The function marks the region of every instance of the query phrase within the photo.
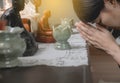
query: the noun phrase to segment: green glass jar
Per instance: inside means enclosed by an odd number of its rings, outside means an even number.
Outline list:
[[[64,50],[71,49],[71,47],[68,41],[69,37],[70,39],[71,33],[71,28],[70,30],[69,26],[66,26],[60,25],[54,28],[53,29],[53,36],[56,41],[55,46],[56,49]]]
[[[19,63],[18,57],[22,56],[22,55],[24,52],[26,48],[26,44],[24,40],[24,38],[23,40],[20,36],[20,33],[24,30],[21,28],[14,28],[14,30],[12,29],[2,31],[1,29],[0,34],[0,68],[4,68],[8,67],[6,68],[10,67],[14,67],[20,64]]]

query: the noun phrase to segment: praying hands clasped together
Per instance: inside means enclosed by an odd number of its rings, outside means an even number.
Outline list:
[[[116,42],[114,38],[110,32],[105,28],[98,24],[96,24],[96,27],[91,25],[92,24],[82,22],[81,20],[79,23],[78,21],[75,25],[78,30],[79,31],[81,36],[89,43],[97,48],[104,50],[104,51],[113,56],[113,57],[118,63],[119,65],[120,63],[120,59],[119,61],[120,55],[119,57],[120,52],[120,48],[118,44]]]

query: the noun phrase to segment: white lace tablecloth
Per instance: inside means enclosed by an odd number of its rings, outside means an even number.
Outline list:
[[[81,38],[79,34],[78,33],[76,34],[72,34],[72,35],[69,40],[70,46],[71,44],[72,49],[68,50],[58,50],[54,48],[54,44],[56,43],[49,43],[51,44],[45,43],[39,43],[39,49],[35,55],[34,56],[24,57],[19,57],[19,59],[21,63],[19,66],[27,66],[42,65],[57,66],[73,66],[88,65],[88,54],[85,41]]]

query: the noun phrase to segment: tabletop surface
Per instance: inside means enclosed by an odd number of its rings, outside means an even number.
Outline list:
[[[42,65],[57,66],[61,67],[66,66],[64,67],[68,66],[66,67],[71,66],[75,66],[86,65],[90,64],[88,62],[88,52],[87,48],[86,43],[82,38],[79,33],[75,33],[75,30],[77,29],[74,29],[73,28],[74,32],[71,36],[68,41],[71,47],[71,49],[63,50],[59,50],[55,49],[55,43],[38,43],[38,48],[39,48],[37,52],[34,56],[24,57],[19,57],[20,62],[19,66],[29,66]]]

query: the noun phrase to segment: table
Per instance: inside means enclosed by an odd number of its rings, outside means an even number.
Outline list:
[[[0,69],[0,83],[92,83],[91,75],[90,71],[89,66],[85,66],[73,67],[60,67],[48,66],[43,65],[39,66],[25,67],[19,67],[7,69]]]
[[[37,53],[33,56],[25,57],[19,57],[20,63],[17,67],[11,68],[1,68],[0,71],[0,83],[92,83],[91,73],[90,68],[88,57],[88,51],[86,47],[85,41],[82,39],[81,39],[79,34],[75,32],[75,34],[74,32],[69,40],[70,46],[71,44],[72,49],[66,50],[56,50],[54,47],[54,43],[47,44],[39,43],[39,49]],[[56,53],[53,52],[56,51]]]
[[[56,50],[54,46],[55,43],[38,43],[38,48],[39,48],[37,52],[34,56],[24,57],[19,57],[20,62],[19,66],[29,66],[42,65],[57,66],[61,67],[76,66],[85,65],[89,65],[88,58],[88,52],[86,43],[80,36],[75,29],[74,30],[73,28],[74,32],[71,36],[68,41],[71,46],[71,49],[65,50]]]

